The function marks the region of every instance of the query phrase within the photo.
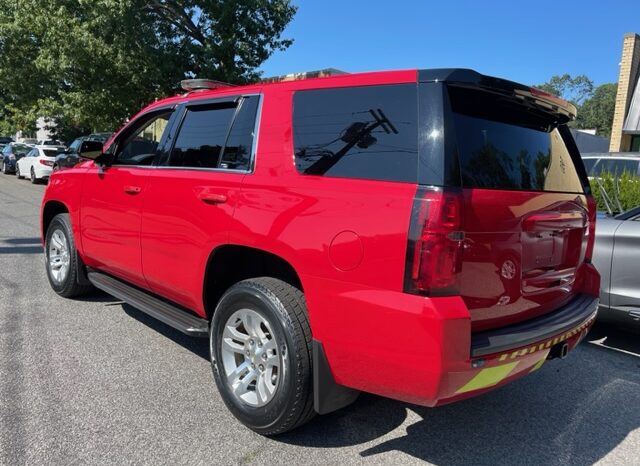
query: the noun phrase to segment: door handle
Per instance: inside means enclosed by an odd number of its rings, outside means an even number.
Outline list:
[[[138,194],[141,192],[141,187],[137,186],[124,186],[124,188],[123,188],[125,193],[133,195]]]
[[[227,200],[227,196],[223,194],[202,192],[198,196],[201,201],[208,204],[224,204]]]

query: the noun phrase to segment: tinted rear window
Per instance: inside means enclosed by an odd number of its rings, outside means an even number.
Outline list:
[[[461,168],[462,183],[464,187],[515,190],[575,192],[583,193],[584,189],[570,153],[562,135],[549,115],[494,94],[473,89],[450,87],[449,92],[452,108],[456,142]]]
[[[293,101],[293,122],[295,163],[297,169],[301,174],[408,182],[417,182],[417,98],[416,85],[387,85],[302,91],[295,93]]]

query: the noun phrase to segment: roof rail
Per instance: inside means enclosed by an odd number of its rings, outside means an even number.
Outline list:
[[[296,73],[294,73],[283,75],[264,78],[261,81],[266,83],[288,81],[308,79],[321,77],[325,77],[339,75],[350,74],[344,71],[333,68],[327,68],[325,69],[318,70]]]
[[[207,79],[187,79],[181,81],[180,85],[182,89],[188,92],[193,92],[218,89],[220,88],[233,87],[235,85],[219,81]]]

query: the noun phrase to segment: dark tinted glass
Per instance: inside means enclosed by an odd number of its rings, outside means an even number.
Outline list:
[[[169,166],[201,168],[217,168],[221,151],[227,137],[231,120],[235,112],[235,103],[223,106],[197,106],[188,108],[169,159]]]
[[[45,156],[50,157],[54,157],[61,151],[57,150],[54,150],[47,149],[43,150]]]
[[[227,140],[219,167],[229,169],[248,170],[250,166],[251,151],[254,137],[255,121],[259,98],[256,96],[248,96],[242,100]]]
[[[598,159],[593,158],[591,159],[583,159],[583,163],[586,171],[589,175],[591,175],[591,171],[593,168]]]
[[[296,168],[303,174],[410,182],[417,182],[417,102],[416,85],[390,85],[305,91],[297,92],[294,96],[293,123]]]
[[[605,172],[615,175],[619,175],[626,171],[634,175],[638,174],[639,160],[631,160],[611,159],[601,158],[599,162],[595,167],[592,173],[588,173],[593,176],[598,176]]]
[[[463,187],[539,191],[585,192],[564,138],[547,115],[488,92],[453,87],[450,92],[457,147],[461,166]]]

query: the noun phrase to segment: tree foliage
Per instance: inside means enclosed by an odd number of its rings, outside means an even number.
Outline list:
[[[286,0],[0,0],[0,113],[0,128],[11,126],[15,129],[25,129],[42,115],[56,122],[59,131],[113,131],[130,115],[153,100],[178,91],[178,81],[191,77],[206,77],[234,83],[244,83],[259,79],[258,67],[275,51],[286,49],[293,41],[281,37],[284,29],[294,16],[296,8]]]
[[[599,211],[607,211],[610,209],[615,213],[620,213],[620,208],[624,211],[640,206],[640,177],[627,171],[625,171],[617,176],[608,172],[604,172],[598,175],[598,178],[591,181],[591,188]],[[608,200],[604,200],[606,195]]]
[[[611,135],[611,129],[614,115],[617,90],[617,83],[607,83],[596,88],[591,96],[582,105],[578,114],[577,121],[580,128],[595,128],[598,134],[608,137]]]
[[[578,111],[577,119],[569,125],[579,129],[596,129],[598,134],[609,137],[611,133],[611,129],[615,107],[615,101],[617,89],[617,83],[608,83],[595,87],[592,81],[585,74],[574,77],[568,74],[553,76],[549,81],[535,86],[540,89],[560,97],[574,104]]]

